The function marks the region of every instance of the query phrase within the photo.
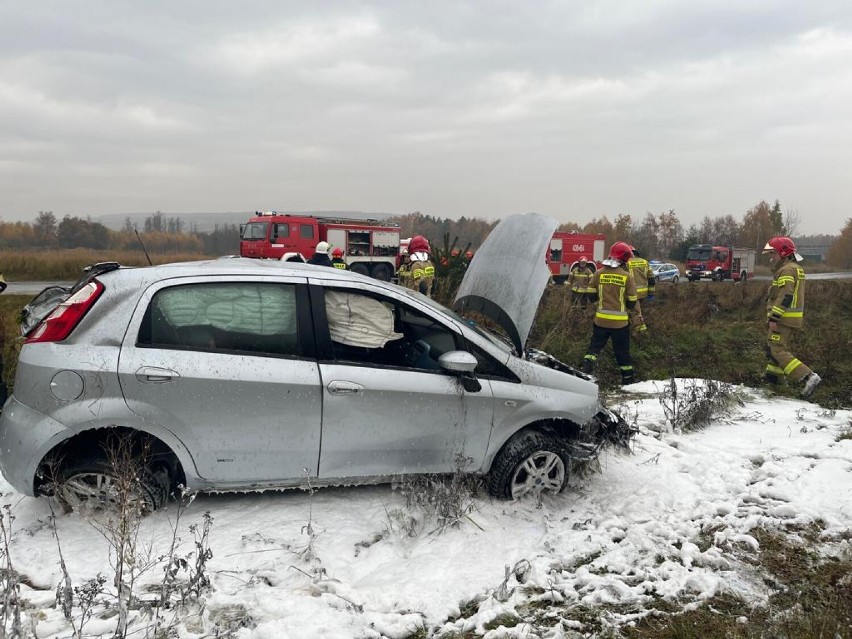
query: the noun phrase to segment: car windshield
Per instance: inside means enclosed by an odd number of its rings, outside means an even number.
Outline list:
[[[432,299],[417,292],[418,291],[408,290],[406,292],[413,295],[431,307],[449,316],[458,322],[467,326],[494,344],[507,353],[517,355],[514,350],[508,337],[490,328],[478,324],[472,320],[462,316]]]

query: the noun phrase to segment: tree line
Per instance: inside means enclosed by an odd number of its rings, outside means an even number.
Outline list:
[[[60,221],[52,211],[41,211],[33,222],[0,222],[0,248],[30,249],[81,248],[100,250],[132,250],[140,248],[140,239],[148,252],[159,254],[189,254],[218,255],[236,253],[239,247],[239,227],[235,224],[216,225],[210,233],[187,227],[179,217],[167,217],[158,212],[146,217],[140,230],[127,218],[122,229],[113,230],[91,219],[66,215]]]
[[[706,215],[700,223],[684,227],[673,209],[657,214],[649,212],[636,220],[629,214],[618,214],[613,221],[606,216],[581,224],[573,221],[562,224],[558,230],[604,234],[607,247],[616,241],[625,241],[641,250],[649,258],[683,261],[690,245],[704,243],[750,247],[759,251],[771,236],[788,235],[795,239],[798,246],[830,245],[824,260],[831,266],[846,269],[852,268],[852,217],[848,221],[839,236],[813,235],[795,236],[802,221],[796,210],[783,211],[777,199],[772,205],[762,200],[747,211],[739,221],[730,215],[712,218]],[[235,224],[217,225],[211,232],[202,232],[192,225],[188,227],[179,216],[166,216],[160,212],[147,216],[139,229],[127,218],[122,229],[113,230],[91,219],[65,215],[60,221],[52,211],[41,211],[33,222],[0,222],[0,248],[86,248],[102,250],[119,249],[126,250],[139,249],[141,240],[148,252],[162,254],[179,253],[212,255],[235,254],[239,248],[239,227]],[[391,217],[388,221],[399,224],[402,238],[421,234],[443,249],[457,248],[462,251],[479,247],[497,222],[463,216],[457,220],[416,212]]]

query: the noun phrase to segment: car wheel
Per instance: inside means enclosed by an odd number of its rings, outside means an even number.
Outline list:
[[[390,281],[393,275],[393,271],[389,265],[385,263],[380,263],[373,266],[371,275],[374,278],[381,281]]]
[[[675,275],[674,277],[673,275],[672,282],[673,284],[677,284],[679,281],[679,276]]]
[[[355,263],[351,265],[349,270],[355,273],[357,273],[362,275],[369,276],[369,269],[367,264],[361,263]]]
[[[570,458],[564,445],[555,437],[536,431],[525,431],[509,440],[498,454],[491,468],[489,480],[489,491],[499,498],[516,499],[528,494],[537,495],[544,492],[559,493],[566,487]]]
[[[124,477],[113,464],[104,459],[89,459],[64,465],[57,473],[55,495],[67,508],[80,512],[117,511],[124,502],[131,506],[141,514],[147,514],[159,508],[167,501],[170,484],[169,474],[165,467],[159,467],[155,470],[150,468],[143,468],[141,473],[128,472],[128,477]],[[121,494],[126,486],[127,496]]]
[[[740,276],[740,281],[742,282],[746,282],[748,278],[747,272],[743,271]]]

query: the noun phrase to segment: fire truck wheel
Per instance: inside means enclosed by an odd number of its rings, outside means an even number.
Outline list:
[[[371,274],[373,278],[383,281],[390,281],[393,275],[393,271],[389,265],[384,263],[382,263],[373,265],[372,272]]]
[[[350,271],[363,275],[369,276],[369,271],[368,266],[362,263],[355,263],[350,266]]]

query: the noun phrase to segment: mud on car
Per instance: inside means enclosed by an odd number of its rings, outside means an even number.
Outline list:
[[[0,414],[0,469],[11,485],[26,495],[55,494],[74,507],[102,507],[118,499],[123,480],[120,458],[133,461],[133,498],[145,512],[162,506],[179,484],[194,490],[237,491],[296,487],[309,480],[313,486],[379,482],[410,474],[454,472],[463,457],[466,471],[486,476],[488,489],[496,496],[513,499],[532,492],[564,490],[574,460],[593,458],[608,442],[627,442],[631,433],[626,423],[601,405],[593,379],[541,352],[523,347],[549,273],[540,259],[553,230],[550,219],[530,215],[504,219],[474,257],[451,310],[418,293],[355,273],[298,263],[239,258],[132,268],[113,263],[92,266],[74,286],[48,288],[24,309],[21,348],[13,392]],[[507,240],[530,249],[502,269],[494,264]],[[457,312],[477,311],[505,330],[488,331]]]

